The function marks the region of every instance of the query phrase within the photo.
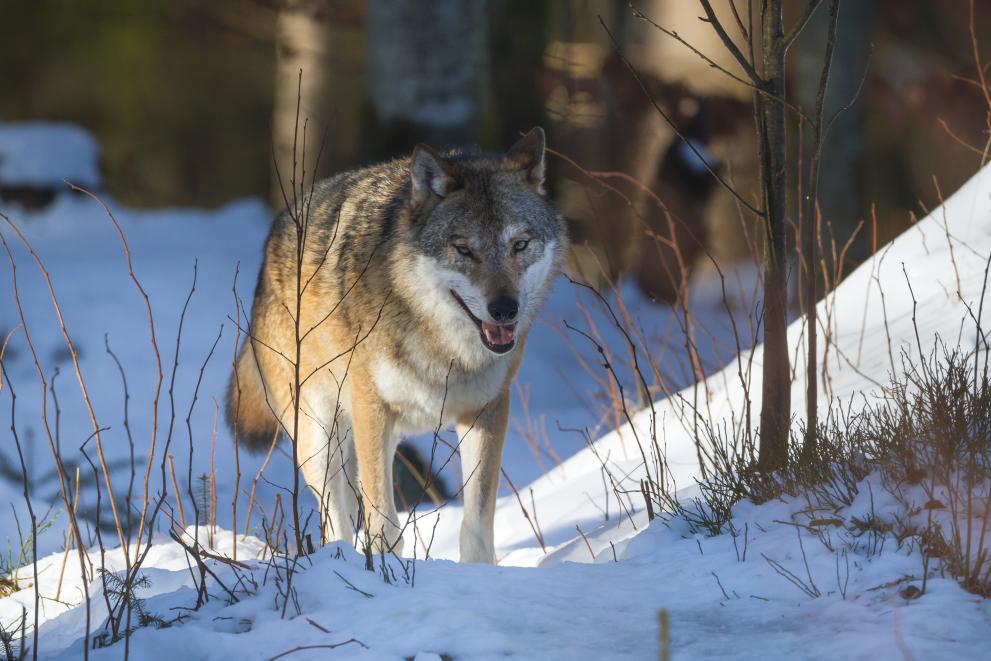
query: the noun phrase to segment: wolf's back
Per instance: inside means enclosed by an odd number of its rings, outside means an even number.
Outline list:
[[[323,301],[341,301],[342,311],[360,297],[358,290],[352,291],[358,279],[370,280],[369,267],[391,222],[390,206],[408,180],[408,158],[392,161],[342,173],[316,183],[306,195],[304,210],[307,225],[304,273],[313,268],[320,274],[303,303],[311,316],[322,317],[312,310]],[[252,305],[251,331],[243,343],[227,392],[226,418],[238,445],[252,452],[266,452],[278,438],[283,428],[278,419],[292,409],[293,396],[283,385],[291,380],[282,373],[284,356],[271,347],[282,346],[276,337],[290,344],[295,331],[284,303],[302,295],[296,292],[297,230],[295,218],[284,209],[274,220],[265,248],[265,254]],[[342,215],[342,208],[346,201],[352,202],[352,212]]]

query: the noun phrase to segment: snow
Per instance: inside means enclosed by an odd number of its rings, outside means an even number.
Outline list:
[[[211,579],[209,602],[195,612],[196,594],[185,551],[161,530],[143,568],[151,584],[139,592],[148,611],[174,623],[169,629],[139,628],[128,644],[133,659],[268,659],[298,647],[349,644],[293,652],[291,658],[658,658],[660,610],[670,615],[670,645],[674,658],[845,659],[985,659],[991,634],[991,605],[946,578],[930,577],[925,596],[910,601],[899,593],[922,575],[920,551],[888,541],[879,550],[864,543],[836,553],[799,526],[805,501],[741,502],[733,511],[733,535],[705,536],[675,518],[647,519],[638,485],[646,473],[635,437],[645,438],[654,422],[672,481],[684,499],[696,493],[697,455],[685,424],[687,403],[697,398],[710,422],[740,421],[747,393],[759,411],[761,347],[737,357],[728,320],[713,282],[693,283],[692,307],[705,332],[698,337],[709,379],[634,413],[632,426],[603,416],[601,358],[562,328],[562,320],[600,331],[603,343],[622,355],[623,340],[606,312],[561,280],[529,341],[504,463],[520,497],[503,485],[495,526],[498,566],[459,565],[456,561],[460,507],[420,508],[407,531],[408,559],[387,559],[390,570],[369,572],[355,549],[333,544],[302,560],[288,606],[283,566],[254,536],[237,534],[237,558],[243,568],[208,559],[207,563],[238,601]],[[862,407],[900,368],[900,357],[930,353],[938,338],[966,349],[975,346],[975,314],[988,326],[991,304],[979,306],[991,244],[991,168],[985,168],[938,209],[852,273],[819,307],[820,351],[828,367],[821,379],[827,397]],[[176,377],[172,447],[180,480],[208,471],[214,441],[218,471],[218,525],[212,552],[232,556],[230,443],[221,422],[216,440],[211,433],[233,352],[234,270],[240,297],[249,299],[269,215],[257,201],[238,201],[215,210],[134,211],[110,203],[131,245],[136,272],[151,297],[168,387],[179,317],[197,261],[197,285],[186,315]],[[104,349],[104,333],[127,371],[131,424],[143,470],[155,371],[143,301],[129,282],[119,239],[100,208],[88,199],[62,195],[49,209],[17,218],[51,272],[68,326],[82,353],[82,364],[112,462],[127,458],[120,376]],[[76,553],[63,554],[60,521],[40,541],[41,658],[81,658],[86,623]],[[47,373],[58,365],[63,442],[69,457],[91,432],[43,284],[24,250],[12,243],[28,323]],[[15,334],[6,367],[17,394],[17,419],[26,447],[37,509],[55,496],[42,477],[50,460],[41,429],[39,388],[26,347]],[[676,315],[624,290],[623,298],[672,384],[689,383]],[[870,475],[851,504],[832,514],[844,523],[831,534],[845,535],[849,521],[875,511],[887,517],[896,508],[877,475]],[[286,455],[279,453],[259,487],[259,503],[268,504],[291,476]],[[25,606],[32,621],[34,590],[24,589],[0,601],[0,626],[15,627]],[[803,411],[804,330],[800,319],[788,331],[797,361],[792,410]],[[17,483],[0,482],[0,502],[11,503],[23,525],[25,510]],[[0,331],[17,324],[9,286],[0,291]],[[106,615],[98,579],[89,585],[94,633]],[[532,415],[529,424],[548,433],[534,457],[522,404],[524,394]],[[194,384],[223,324],[219,348],[204,371],[198,403],[189,414]],[[753,303],[745,278],[730,294],[744,316]],[[262,460],[242,457],[243,488]],[[91,653],[94,659],[122,657],[122,643]],[[112,572],[124,566],[120,550],[109,550],[105,561]],[[793,573],[816,597],[779,575],[772,562]],[[0,511],[0,529],[11,530],[10,507]],[[159,443],[173,408],[163,403]],[[442,475],[456,484],[456,458]],[[4,445],[0,463],[11,465],[12,451]],[[6,416],[11,404],[6,387],[0,398]],[[58,602],[54,600],[63,563],[66,567]],[[30,584],[31,568],[22,568],[17,577]],[[586,428],[594,444],[568,428]],[[261,533],[258,513],[248,529]],[[126,465],[114,477],[125,486]],[[415,443],[429,453],[430,438]],[[738,372],[750,378],[745,392]],[[585,371],[574,351],[593,368]]]
[[[384,583],[381,573],[365,571],[362,558],[351,547],[328,546],[304,562],[295,588],[299,612],[291,602],[285,620],[270,566],[268,584],[229,606],[220,587],[211,602],[170,629],[141,628],[130,640],[130,654],[137,659],[266,659],[299,646],[336,644],[351,639],[359,640],[333,652],[314,651],[291,658],[400,659],[423,653],[446,654],[453,658],[638,659],[658,657],[657,617],[662,608],[670,613],[671,646],[676,658],[845,659],[898,659],[902,648],[918,659],[980,659],[985,651],[991,618],[991,603],[963,592],[953,580],[932,578],[924,598],[910,603],[898,595],[905,583],[889,584],[920,572],[917,554],[892,549],[840,559],[809,536],[799,548],[795,528],[782,524],[801,503],[784,501],[756,507],[745,503],[738,507],[735,519],[748,538],[693,536],[683,527],[654,524],[635,537],[616,557],[596,564],[568,562],[541,569],[468,565],[439,560],[416,562],[415,577],[407,581],[398,562],[390,559],[396,578]],[[172,618],[195,600],[182,550],[175,543],[159,543],[147,562],[151,587],[144,591],[147,610]],[[56,658],[77,658],[86,620],[80,607],[42,625],[43,641]],[[812,599],[776,573],[764,555],[780,564],[823,593]],[[90,655],[93,659],[120,658],[120,644]],[[214,568],[227,586],[235,584],[234,572],[220,564]],[[865,516],[864,503],[856,503],[838,517]],[[46,566],[49,579],[41,584],[49,590],[58,562]],[[251,563],[258,581],[266,572],[266,563]],[[92,596],[94,614],[102,608],[99,595]],[[29,605],[30,591],[24,590],[20,602]]]
[[[0,186],[48,188],[64,188],[63,178],[86,188],[99,188],[101,184],[99,161],[100,153],[98,144],[89,132],[73,123],[38,122],[0,123]]]

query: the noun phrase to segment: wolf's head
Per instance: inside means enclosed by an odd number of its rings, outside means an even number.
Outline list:
[[[529,328],[550,287],[567,246],[565,225],[543,192],[544,132],[535,127],[506,153],[498,156],[455,152],[440,154],[421,144],[414,150],[409,166],[410,190],[403,229],[408,249],[406,267],[404,295],[425,320],[435,323],[462,357],[476,363],[511,351]]]

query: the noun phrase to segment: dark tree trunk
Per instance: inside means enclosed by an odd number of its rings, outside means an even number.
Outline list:
[[[784,106],[780,100],[785,98],[785,40],[783,18],[783,0],[767,0],[761,15],[760,72],[766,94],[754,92],[754,101],[760,157],[763,203],[766,224],[764,259],[764,348],[759,460],[762,469],[771,470],[781,467],[787,462],[791,412],[791,394],[790,369],[787,340],[787,274],[786,245],[787,179],[786,142]]]
[[[820,261],[817,249],[820,236],[820,225],[818,213],[818,196],[823,149],[823,117],[826,99],[830,86],[830,73],[833,60],[840,0],[832,0],[829,15],[829,26],[825,37],[824,58],[821,67],[807,164],[800,163],[806,170],[806,180],[803,219],[803,256],[805,276],[805,307],[807,348],[806,359],[806,430],[803,448],[803,459],[812,459],[817,452],[818,414],[818,353],[817,302],[821,293],[816,280]],[[829,181],[853,181],[852,172],[844,170],[830,172]],[[846,190],[842,184],[832,189],[832,194],[854,198],[852,188]],[[857,141],[858,135],[853,131],[843,139],[847,145]],[[849,80],[850,75],[846,72],[844,79]],[[802,75],[800,81],[809,77]]]

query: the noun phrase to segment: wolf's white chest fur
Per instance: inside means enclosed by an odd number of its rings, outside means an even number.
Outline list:
[[[483,369],[469,373],[452,373],[446,382],[425,378],[423,374],[414,369],[399,365],[385,358],[381,358],[372,365],[372,378],[382,398],[399,412],[397,433],[420,433],[436,429],[439,423],[447,424],[459,415],[476,411],[497,397],[507,375],[508,361],[500,359]]]

